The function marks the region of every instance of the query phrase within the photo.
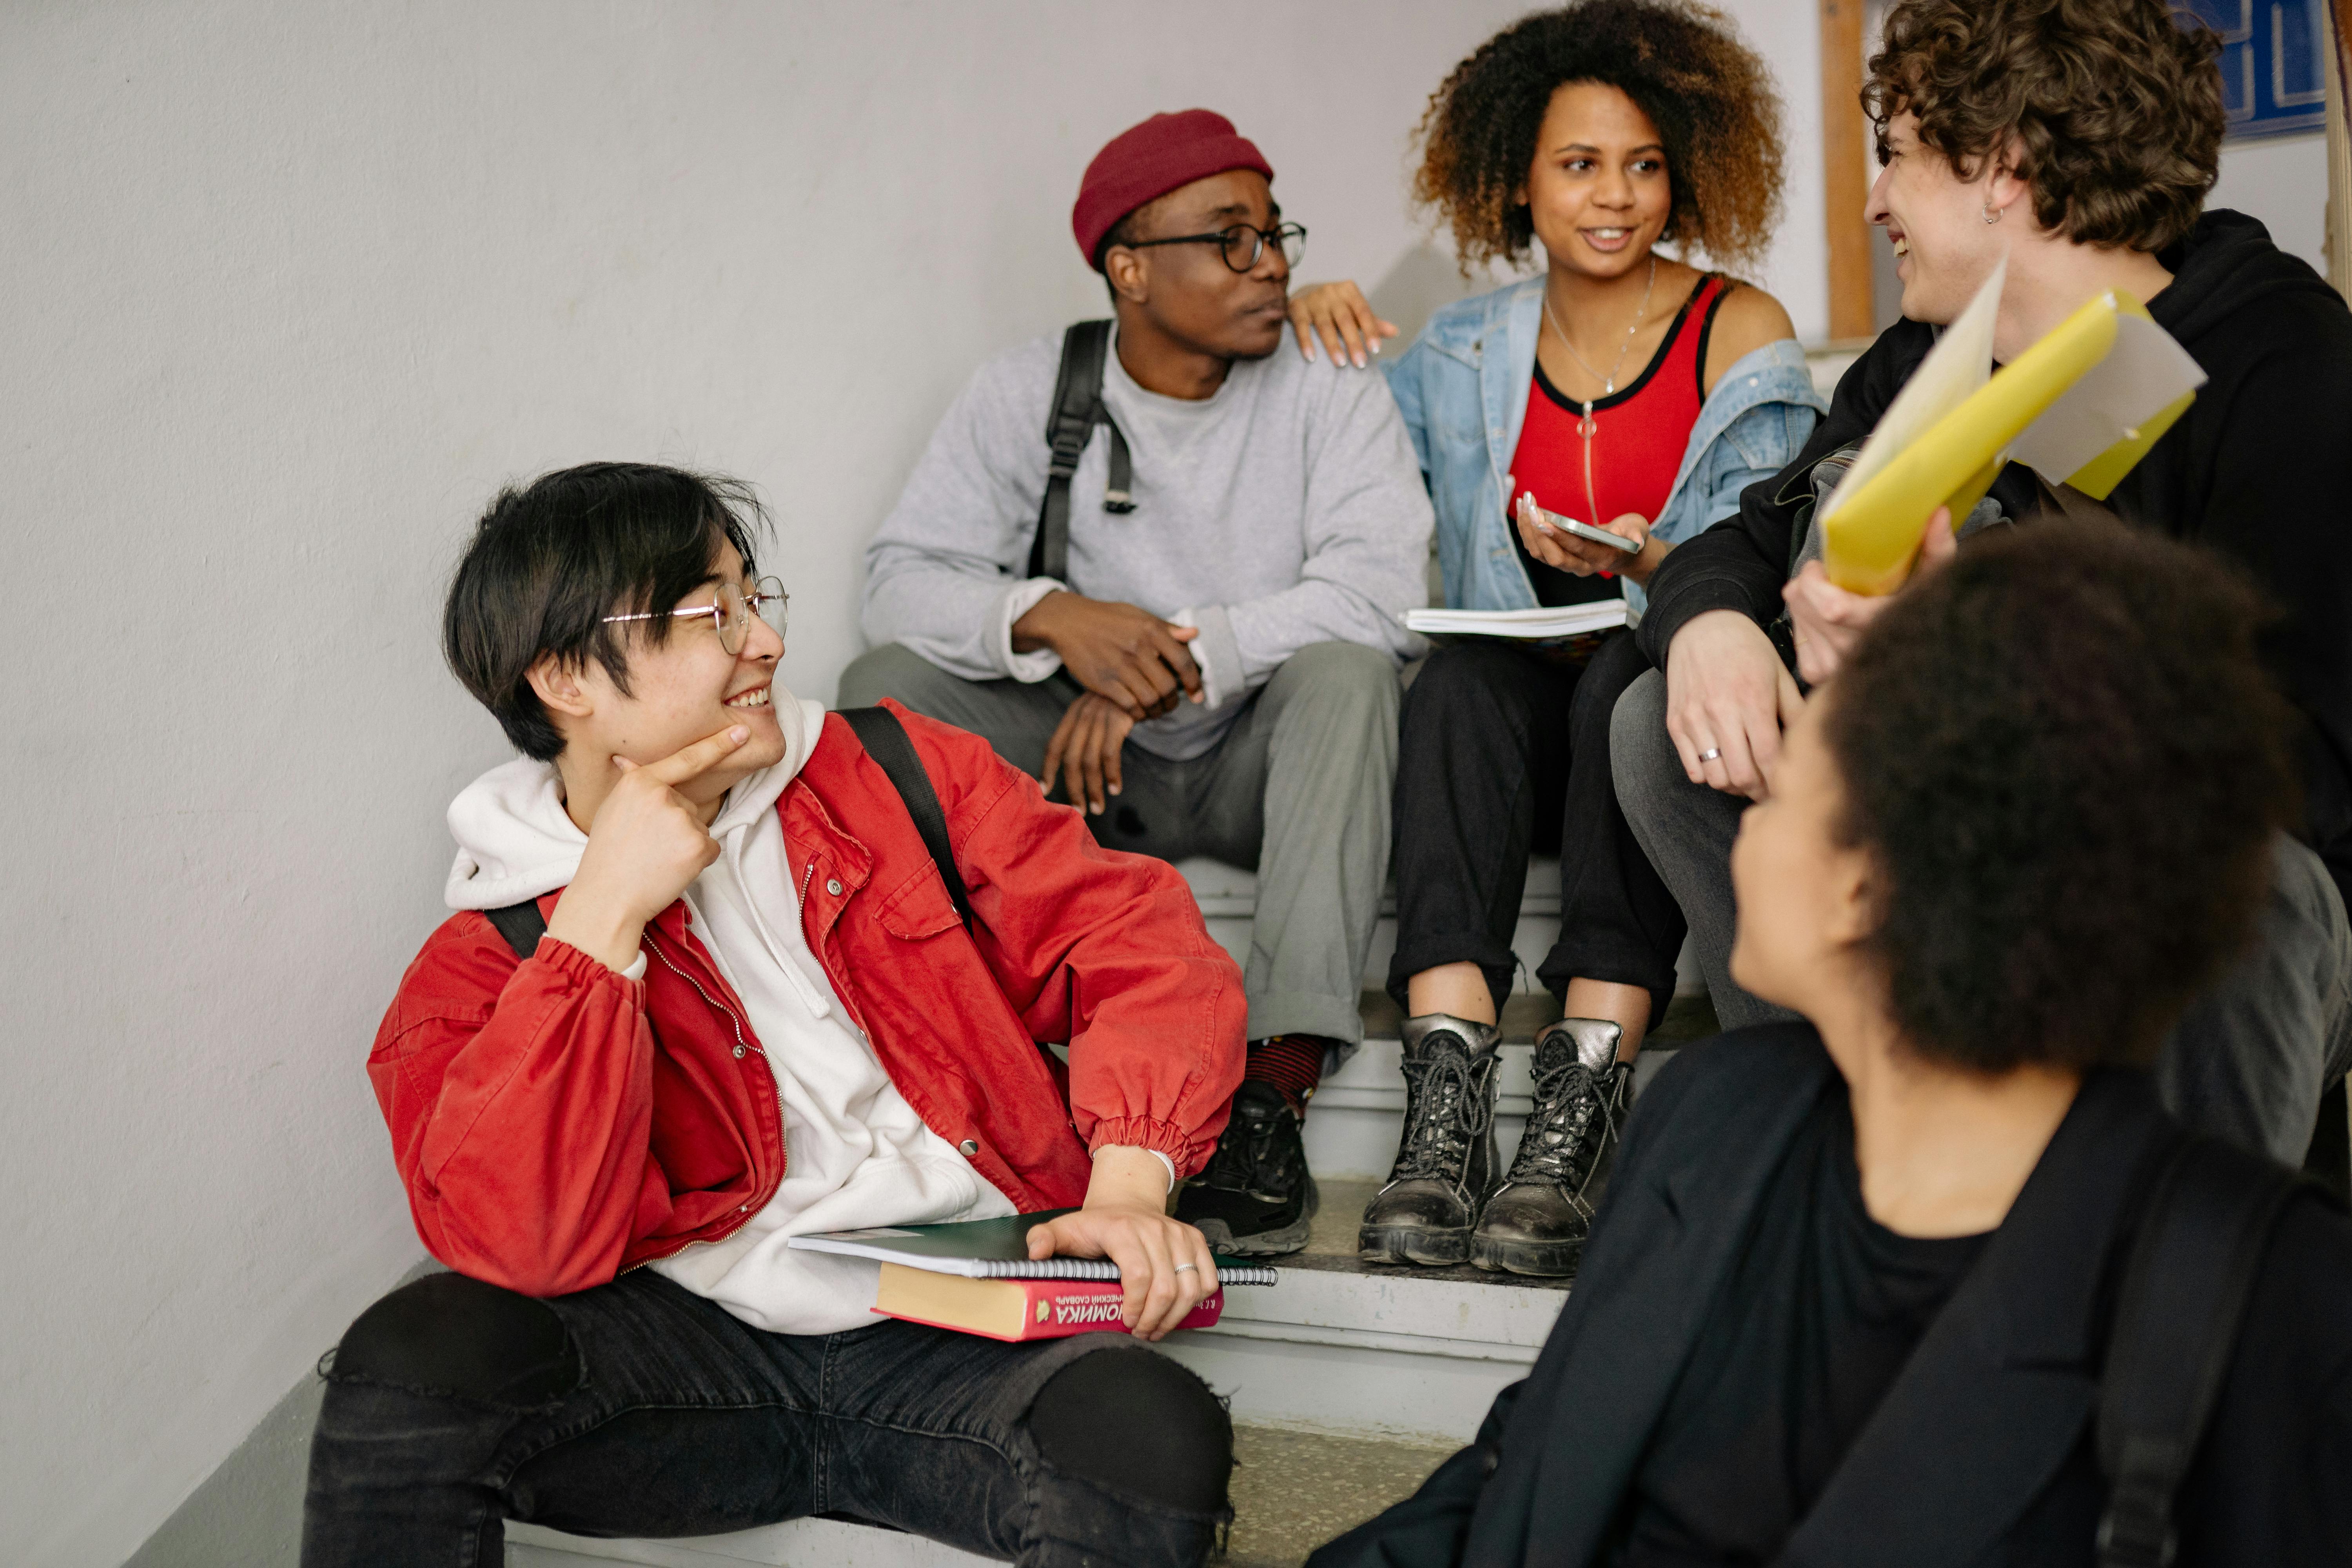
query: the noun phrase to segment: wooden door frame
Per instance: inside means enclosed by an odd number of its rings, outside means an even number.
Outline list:
[[[1820,25],[1821,112],[1830,339],[1835,342],[1867,340],[1874,334],[1871,226],[1863,216],[1869,190],[1867,157],[1869,126],[1861,106],[1866,0],[1818,0]],[[2352,5],[2352,0],[2335,0],[2339,6]]]

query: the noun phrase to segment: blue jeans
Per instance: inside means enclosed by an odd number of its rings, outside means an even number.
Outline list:
[[[306,1568],[350,1564],[493,1568],[503,1563],[503,1520],[514,1517],[587,1537],[657,1537],[719,1533],[811,1515],[849,1518],[921,1534],[977,1553],[1045,1568],[1091,1563],[1188,1565],[1206,1561],[1225,1521],[1232,1435],[1223,1406],[1190,1372],[1116,1333],[1013,1345],[891,1320],[829,1337],[768,1334],[648,1270],[637,1270],[605,1287],[540,1301],[453,1274],[432,1275],[395,1291],[358,1319],[323,1371],[330,1384],[313,1439],[302,1557]]]

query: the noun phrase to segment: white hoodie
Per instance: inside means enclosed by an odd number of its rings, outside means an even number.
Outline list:
[[[872,1323],[878,1264],[788,1248],[787,1237],[812,1232],[1012,1215],[1013,1205],[919,1117],[892,1083],[863,1034],[849,1020],[803,932],[797,882],[774,805],[822,736],[823,706],[793,698],[779,683],[771,697],[787,746],[783,760],[733,786],[710,830],[722,854],[685,892],[691,929],[741,1001],[780,1089],[787,1154],[785,1177],[775,1194],[743,1227],[720,1241],[694,1247],[649,1266],[753,1325],[775,1332],[824,1335]],[[452,909],[496,909],[569,884],[587,842],[565,811],[554,766],[522,758],[488,772],[452,802],[447,821],[459,847],[445,894]],[[628,973],[640,975],[647,960],[643,950]]]

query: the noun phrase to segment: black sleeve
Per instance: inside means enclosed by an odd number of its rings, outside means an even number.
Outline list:
[[[1305,1568],[1451,1568],[1461,1561],[1475,1506],[1495,1467],[1502,1432],[1526,1381],[1508,1385],[1498,1394],[1474,1443],[1448,1458],[1413,1495],[1315,1551]]]
[[[1810,497],[1810,471],[1818,459],[1865,437],[1933,342],[1933,328],[1906,321],[1888,329],[1841,377],[1828,411],[1795,459],[1777,474],[1743,490],[1740,511],[1672,551],[1646,586],[1648,601],[1636,637],[1653,666],[1664,669],[1672,638],[1691,618],[1712,610],[1734,609],[1767,626],[1780,616],[1791,548],[1794,519],[1801,504]]]
[[[2254,1289],[2215,1415],[2179,1498],[2179,1563],[2294,1568],[2352,1563],[2352,1220],[2315,1195],[2295,1199],[2281,1218]]]
[[[2352,902],[2352,315],[2335,299],[2297,298],[2242,362],[2224,367],[2200,399],[2211,412],[2212,427],[2196,432],[2199,443],[2212,442],[2202,506],[2190,537],[2245,564],[2284,617],[2264,638],[2264,654],[2286,694],[2309,722],[2303,741],[2308,839]]]
[[[1665,668],[1665,650],[1686,623],[1712,609],[1736,609],[1760,626],[1778,621],[1797,510],[1811,494],[1812,464],[1866,436],[1937,339],[1923,322],[1895,322],[1838,380],[1827,412],[1790,467],[1740,491],[1740,510],[1671,552],[1649,578],[1649,605],[1634,636],[1654,667]]]

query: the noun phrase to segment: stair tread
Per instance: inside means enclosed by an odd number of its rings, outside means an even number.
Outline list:
[[[1293,1568],[1318,1546],[1412,1492],[1455,1449],[1454,1445],[1367,1437],[1237,1423],[1231,1498],[1235,1513],[1224,1568]],[[675,1568],[736,1568],[754,1564],[810,1568],[887,1563],[955,1568],[983,1561],[966,1552],[905,1535],[838,1521],[803,1520],[726,1535],[668,1541],[589,1540],[528,1524],[509,1523],[510,1559],[520,1567],[604,1562]]]
[[[1525,1288],[1565,1291],[1571,1281],[1565,1279],[1545,1279],[1495,1272],[1466,1265],[1446,1268],[1377,1263],[1363,1259],[1358,1252],[1358,1235],[1363,1210],[1382,1184],[1376,1180],[1318,1179],[1320,1203],[1306,1248],[1288,1257],[1271,1260],[1279,1268],[1360,1275],[1371,1279],[1393,1279],[1486,1288]]]
[[[1236,1424],[1232,1500],[1235,1513],[1225,1561],[1227,1568],[1291,1568],[1318,1546],[1413,1492],[1456,1447],[1453,1445],[1427,1445]]]

